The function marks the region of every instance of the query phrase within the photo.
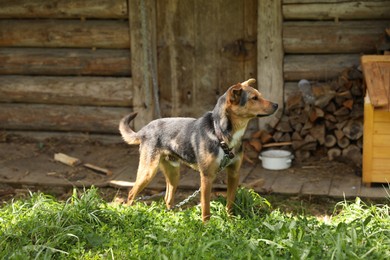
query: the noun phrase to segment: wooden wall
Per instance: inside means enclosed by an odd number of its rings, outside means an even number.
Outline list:
[[[329,0],[325,1],[305,0],[284,0],[282,10],[284,19],[283,26],[284,71],[285,89],[286,94],[296,91],[297,80],[304,79],[312,81],[325,81],[336,77],[344,68],[352,66],[359,66],[361,54],[367,54],[376,53],[376,45],[384,34],[386,28],[390,27],[390,2],[383,0],[359,1]]]
[[[129,23],[126,0],[87,0],[83,1],[47,0],[26,1],[22,0],[2,0],[0,6],[0,129],[5,130],[67,131],[104,133],[117,133],[117,126],[120,118],[131,111],[132,101],[132,90]]]
[[[243,0],[166,0],[162,1],[94,0],[69,1],[65,0],[1,0],[0,8],[0,130],[66,131],[116,134],[119,118],[133,110],[140,112],[136,124],[137,129],[155,116],[153,97],[147,102],[153,90],[153,69],[158,86],[162,116],[191,116],[198,117],[213,107],[218,97],[231,85],[252,77],[258,78],[258,88],[270,99],[283,102],[283,97],[296,90],[296,82],[303,78],[314,81],[323,81],[333,78],[346,67],[359,64],[360,54],[375,53],[375,44],[390,22],[390,2],[383,0],[360,1],[336,0]],[[143,10],[140,3],[146,3]],[[149,51],[145,53],[145,45]]]

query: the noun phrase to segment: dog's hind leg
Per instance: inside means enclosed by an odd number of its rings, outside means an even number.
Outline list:
[[[128,196],[127,204],[129,205],[133,204],[135,198],[150,182],[154,177],[156,175],[160,159],[160,154],[148,154],[149,151],[145,151],[141,149],[140,159],[138,168],[137,173],[136,181],[132,189],[129,191]]]
[[[168,209],[172,208],[174,205],[174,197],[180,177],[180,167],[179,162],[173,162],[165,159],[161,159],[160,163],[160,167],[162,171],[164,174],[166,181],[166,187],[165,202]]]

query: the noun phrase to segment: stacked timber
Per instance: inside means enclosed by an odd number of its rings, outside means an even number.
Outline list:
[[[364,94],[362,74],[357,68],[348,68],[337,79],[323,83],[311,82],[302,79],[299,83],[299,90],[287,98],[284,113],[280,113],[270,124],[267,132],[256,133],[250,143],[259,152],[261,148],[278,144],[282,145],[287,144],[294,152],[297,159],[302,161],[312,156],[319,156],[323,155],[327,156],[330,161],[340,157],[347,158],[360,166],[362,155],[363,117]]]
[[[27,131],[54,132],[80,132],[112,134],[117,132],[117,126],[121,117],[129,113],[133,104],[130,49],[130,35],[127,4],[127,0],[86,0],[82,1],[42,0],[31,1],[23,0],[3,0],[0,5],[0,131],[14,132]]]

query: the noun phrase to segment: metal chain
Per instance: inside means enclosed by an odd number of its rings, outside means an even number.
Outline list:
[[[168,210],[169,211],[176,210],[174,209],[180,208],[185,205],[198,196],[198,195],[201,191],[201,188],[197,189],[199,190],[196,190],[190,195],[185,199],[180,202]],[[135,199],[138,201],[143,200],[147,200],[158,197],[164,196],[166,192],[164,190],[163,192],[156,194],[148,196],[142,196]],[[217,174],[219,174],[227,166],[230,161],[230,158],[225,154],[218,171]]]
[[[200,193],[201,189],[200,187],[199,189],[194,192],[189,196],[185,199],[171,208],[170,207],[169,211],[172,210],[179,208],[180,208],[191,201],[193,199]],[[229,164],[230,160],[229,156],[226,154],[225,154],[221,163],[219,169],[217,173],[218,174],[223,171],[225,167]]]

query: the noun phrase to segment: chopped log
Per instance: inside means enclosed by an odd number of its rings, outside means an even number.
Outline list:
[[[332,161],[341,156],[341,149],[337,148],[332,148],[330,149],[329,149],[327,153],[328,157],[329,160]]]
[[[273,134],[273,140],[277,142],[279,142],[279,141],[283,135],[283,132],[278,132],[280,131],[276,132]]]
[[[345,148],[349,146],[350,145],[350,141],[347,137],[343,137],[337,141],[337,143],[339,147],[344,149]]]
[[[77,158],[73,157],[72,157],[63,153],[55,153],[54,156],[54,160],[60,162],[69,166],[76,166],[82,162]]]
[[[350,110],[352,110],[354,104],[354,100],[352,99],[348,99],[350,100],[347,100],[343,102],[343,106],[349,109]]]
[[[335,117],[336,116],[345,116],[349,114],[350,113],[350,109],[349,111],[346,107],[342,107],[338,109],[334,112]]]
[[[132,106],[132,78],[122,77],[44,77],[38,76],[34,77],[26,76],[0,76],[0,102],[7,102],[29,103],[50,104],[84,105],[101,106]]]
[[[33,75],[78,75],[105,76],[130,76],[131,72],[130,61],[130,51],[125,49],[111,50],[72,49],[60,49],[54,48],[50,49],[30,48],[0,48],[0,59],[4,65],[0,67],[0,74],[11,74],[18,75],[22,74]]]
[[[357,120],[351,119],[353,120],[349,120],[345,127],[343,128],[343,132],[349,139],[353,140],[357,140],[362,137],[363,133],[363,124],[362,120]]]
[[[249,144],[258,152],[260,152],[262,149],[262,144],[259,139],[251,139],[250,141],[249,139]]]
[[[335,136],[329,134],[325,136],[325,140],[324,143],[325,147],[330,148],[335,146],[337,142],[337,140]]]
[[[350,160],[356,165],[360,166],[362,163],[362,156],[361,149],[356,145],[351,144],[342,151],[342,156],[349,159]]]
[[[325,111],[329,112],[330,113],[334,113],[336,110],[336,104],[335,106],[334,102],[329,102],[327,106],[325,107]]]
[[[309,118],[311,122],[315,122],[318,118],[323,118],[325,114],[323,110],[318,107],[314,107],[310,110],[309,114]]]
[[[331,123],[336,123],[337,121],[337,120],[333,115],[328,113],[329,114],[327,114],[323,117],[328,121],[333,122]]]
[[[291,138],[293,142],[294,141],[302,141],[303,139],[300,134],[296,131],[292,134]]]
[[[289,118],[285,116],[283,117],[282,117],[280,121],[276,127],[276,130],[284,133],[288,132],[292,132],[293,130],[289,122]]]
[[[309,130],[311,136],[314,137],[315,141],[316,139],[320,145],[323,145],[325,142],[325,125],[323,124],[318,124],[316,125]]]
[[[339,129],[336,129],[334,132],[334,134],[338,141],[339,140],[341,139],[345,136],[343,131]]]
[[[271,134],[264,130],[261,132],[260,139],[261,143],[264,144],[269,143],[272,139],[273,138]]]
[[[0,129],[9,130],[32,130],[47,131],[45,130],[60,131],[91,132],[94,133],[113,133],[118,134],[118,124],[122,117],[132,112],[132,109],[126,108],[79,106],[44,105],[28,104],[14,104],[0,103]]]
[[[286,104],[286,110],[289,111],[294,110],[292,109],[302,108],[304,106],[303,101],[303,99],[302,94],[298,93],[294,95],[292,95],[287,99]]]
[[[114,49],[118,48],[125,49],[129,48],[130,44],[129,37],[129,26],[127,21],[104,20],[106,21],[92,20],[83,21],[77,20],[0,20],[0,35],[5,35],[8,37],[0,37],[0,47],[43,47],[66,48],[107,48]]]
[[[276,147],[281,146],[288,146],[293,144],[293,143],[288,141],[286,142],[280,142],[272,143],[264,144],[263,147],[264,148]]]
[[[297,150],[299,151],[295,151],[294,156],[295,154],[295,159],[298,161],[303,161],[309,158],[310,158],[311,154],[310,151],[304,150]]]
[[[16,0],[2,0],[0,3],[0,18],[30,18],[34,19],[41,18],[85,18],[108,19],[127,19],[127,2],[122,0],[87,0],[79,1],[57,0],[36,0],[32,1]]]

